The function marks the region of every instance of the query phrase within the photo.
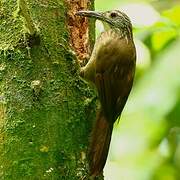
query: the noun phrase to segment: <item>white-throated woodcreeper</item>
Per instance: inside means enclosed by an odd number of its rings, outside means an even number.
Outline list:
[[[96,121],[94,127],[92,131],[92,137],[90,146],[89,151],[89,161],[90,175],[95,176],[99,175],[102,171],[106,162],[107,157],[112,133],[113,125],[116,120],[121,114],[126,102],[132,87],[135,72],[136,60],[136,53],[135,46],[133,40],[132,29],[132,25],[127,15],[122,12],[117,10],[102,12],[88,11],[79,11],[76,15],[87,17],[91,17],[99,20],[103,23],[105,31],[98,37],[96,41],[89,61],[86,66],[81,69],[81,76],[88,81],[92,82],[96,86],[98,93],[99,98],[101,105],[100,109],[97,114]]]

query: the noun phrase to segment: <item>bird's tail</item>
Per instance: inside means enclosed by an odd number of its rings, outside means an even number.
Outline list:
[[[100,174],[102,171],[106,162],[107,157],[112,134],[113,124],[110,123],[105,116],[102,110],[100,110],[97,115],[96,121],[92,133],[91,142],[89,152],[89,161],[90,175],[94,177]]]

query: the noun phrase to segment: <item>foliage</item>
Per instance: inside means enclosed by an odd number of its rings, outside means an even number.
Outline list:
[[[105,10],[118,8],[124,10],[131,18],[134,28],[134,36],[138,55],[136,75],[134,86],[130,97],[122,115],[120,123],[116,125],[111,145],[111,149],[108,162],[105,168],[105,176],[107,180],[111,179],[114,180],[124,179],[129,180],[175,180],[180,179],[179,170],[180,172],[180,95],[180,80],[179,76],[180,68],[180,60],[179,62],[180,53],[179,49],[180,45],[180,40],[179,36],[180,30],[180,3],[175,1],[156,1],[152,3],[146,0],[136,3],[133,1],[121,1],[115,0],[108,3],[103,3],[102,0],[96,0],[96,10]]]

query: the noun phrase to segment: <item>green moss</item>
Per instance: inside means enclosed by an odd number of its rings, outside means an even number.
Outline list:
[[[0,169],[0,179],[38,179],[74,179],[78,179],[87,174],[87,168],[86,159],[81,160],[81,152],[86,153],[89,140],[89,136],[90,128],[92,123],[90,118],[94,118],[94,103],[89,102],[84,105],[84,99],[94,97],[94,92],[79,78],[78,71],[78,65],[69,45],[69,36],[67,30],[65,29],[66,25],[65,6],[59,1],[48,1],[47,5],[42,2],[36,1],[29,1],[28,5],[33,22],[38,29],[38,33],[39,43],[31,46],[27,43],[29,39],[25,34],[23,27],[23,22],[19,16],[14,17],[13,14],[17,8],[16,2],[10,0],[3,3],[3,12],[4,16],[0,20],[4,27],[0,26],[1,30],[0,37],[1,42],[0,47],[0,94],[3,95],[3,101],[0,101],[1,105],[4,104],[5,116],[0,120],[2,125],[1,131],[4,137],[0,139],[0,163],[2,166]],[[41,82],[38,88],[33,82]],[[85,115],[89,111],[89,116]]]
[[[16,45],[20,38],[22,34],[21,33],[21,29],[22,23],[19,19],[15,19],[13,16],[13,12],[16,10],[17,6],[16,2],[12,0],[9,0],[8,3],[4,1],[1,2],[3,9],[0,20],[0,43],[1,41],[0,48],[1,50],[14,49],[13,47]]]

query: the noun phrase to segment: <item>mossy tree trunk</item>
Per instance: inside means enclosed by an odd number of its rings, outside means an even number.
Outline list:
[[[69,180],[78,179],[88,179],[87,150],[92,122],[94,118],[95,103],[92,100],[95,93],[78,76],[78,67],[77,55],[88,54],[88,46],[83,44],[83,39],[78,46],[75,42],[77,37],[72,36],[72,29],[74,25],[71,25],[72,17],[72,11],[85,8],[93,8],[93,1],[78,1],[76,8],[72,10],[71,1],[59,0],[52,0],[48,1],[40,0],[16,0],[0,1],[0,129],[0,179],[12,180],[15,179],[49,179],[65,179]],[[90,44],[92,38],[87,42]],[[73,53],[74,49],[77,53]]]

